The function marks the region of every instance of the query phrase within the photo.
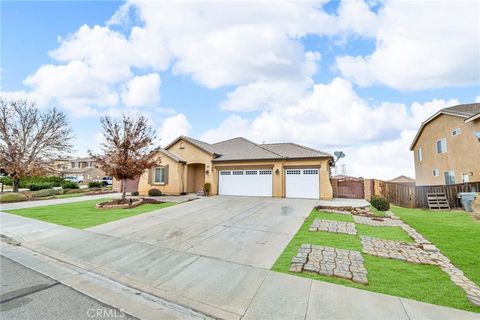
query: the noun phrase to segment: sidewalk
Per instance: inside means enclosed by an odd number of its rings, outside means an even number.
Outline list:
[[[411,319],[480,319],[480,315],[450,308],[437,306],[402,298],[355,289],[270,271],[246,265],[154,246],[129,240],[116,238],[87,231],[68,228],[9,214],[0,214],[1,233],[14,238],[19,241],[26,247],[75,266],[81,269],[110,279],[141,291],[218,318],[227,319]],[[81,281],[72,279],[69,284],[73,287],[81,285]]]

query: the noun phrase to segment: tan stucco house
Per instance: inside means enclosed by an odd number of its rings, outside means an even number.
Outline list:
[[[277,197],[332,199],[332,188],[330,182],[330,167],[333,162],[333,158],[330,154],[307,147],[292,143],[258,144],[240,137],[211,144],[188,137],[182,136],[176,139],[158,152],[157,157],[159,165],[145,172],[139,179],[138,190],[141,195],[147,194],[150,189],[156,188],[167,194],[175,194],[196,192],[202,189],[207,182],[211,184],[211,194]]]
[[[102,178],[105,174],[103,171],[95,166],[95,162],[92,158],[88,157],[81,158],[76,158],[55,160],[52,165],[54,171],[59,175],[66,177],[74,177],[78,178],[81,182],[86,183]]]
[[[474,103],[454,106],[442,109],[422,123],[411,145],[410,149],[414,154],[416,185],[441,185],[480,181],[480,103]]]

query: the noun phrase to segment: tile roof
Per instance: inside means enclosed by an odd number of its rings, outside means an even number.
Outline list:
[[[178,141],[182,139],[215,156],[213,161],[251,160],[274,159],[324,158],[332,158],[331,154],[293,143],[257,144],[242,137],[238,137],[212,144],[188,137],[181,136],[164,148],[167,149]]]
[[[178,162],[181,162],[186,163],[186,161],[182,158],[174,153],[168,150],[161,148],[159,148],[158,151],[169,157],[174,160]]]
[[[328,153],[294,143],[274,143],[270,144],[264,144],[258,145],[261,147],[275,153],[279,154],[283,158],[313,158],[332,157],[332,155]]]

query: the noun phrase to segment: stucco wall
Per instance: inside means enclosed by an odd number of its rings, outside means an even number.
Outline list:
[[[166,156],[161,153],[159,153],[157,158],[161,166],[168,166],[168,180],[166,184],[159,184],[149,183],[149,172],[147,169],[142,175],[139,180],[138,186],[138,190],[141,195],[147,195],[149,190],[153,188],[159,189],[162,193],[169,194],[180,194],[183,190],[184,184],[181,177],[183,176],[184,167],[185,165],[174,160]]]
[[[414,147],[414,157],[416,180],[416,185],[445,185],[444,172],[452,170],[455,171],[455,183],[462,183],[462,173],[473,172],[470,181],[480,181],[480,143],[473,133],[475,131],[480,131],[480,119],[469,123],[464,123],[464,118],[442,114],[433,120],[425,126]],[[447,153],[437,154],[436,147],[436,141],[446,137]],[[461,128],[461,134],[457,136],[452,136],[452,130],[456,128]],[[418,161],[417,156],[417,150],[422,147],[422,161]],[[439,174],[438,178],[433,176],[433,169],[439,169]]]

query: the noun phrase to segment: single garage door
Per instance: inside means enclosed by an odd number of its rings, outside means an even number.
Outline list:
[[[320,182],[319,177],[319,169],[313,168],[309,168],[305,169],[286,169],[286,198],[308,198],[317,199],[319,198],[320,190],[319,186]]]
[[[219,194],[222,195],[258,196],[265,196],[272,197],[272,170],[260,169],[257,170],[253,169],[251,170],[223,170],[219,171]]]

